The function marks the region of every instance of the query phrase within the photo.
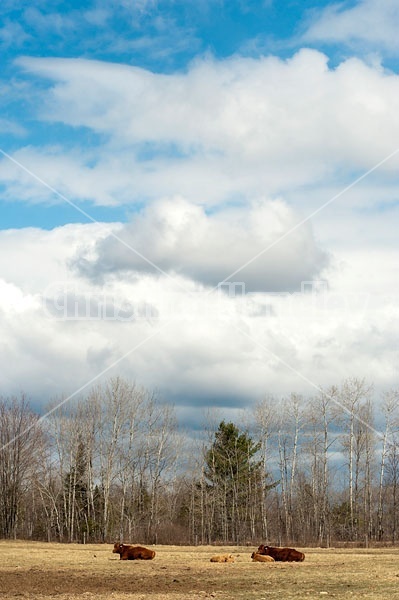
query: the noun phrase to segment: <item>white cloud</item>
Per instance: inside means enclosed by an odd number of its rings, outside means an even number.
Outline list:
[[[43,35],[51,31],[52,35],[65,35],[69,32],[73,31],[76,27],[76,23],[72,13],[68,14],[63,14],[52,12],[41,11],[39,6],[30,6],[25,9],[23,15],[25,21],[30,28]],[[75,19],[77,15],[75,12]]]
[[[83,14],[84,18],[89,24],[102,27],[106,27],[108,22],[112,15],[112,13],[103,6],[100,7],[98,6],[91,9],[86,10]]]
[[[314,50],[303,50],[287,61],[271,57],[256,60],[237,57],[221,62],[210,59],[198,60],[184,73],[167,75],[155,74],[140,68],[82,60],[40,59],[24,58],[18,63],[31,74],[51,79],[51,88],[43,93],[41,116],[44,120],[63,123],[74,128],[85,127],[99,135],[98,144],[84,155],[78,150],[71,150],[66,154],[54,148],[52,158],[48,150],[24,149],[30,161],[39,168],[40,161],[59,187],[78,198],[88,198],[99,204],[125,203],[179,194],[200,204],[217,204],[232,198],[250,198],[262,195],[280,194],[306,186],[324,185],[338,176],[346,183],[357,173],[370,169],[395,149],[399,138],[399,115],[397,109],[399,93],[399,76],[355,59],[345,61],[335,69],[329,69],[326,56]],[[380,167],[380,171],[395,173],[399,160],[396,156]],[[65,160],[65,177],[59,165]],[[31,193],[28,186],[24,198]]]
[[[3,49],[9,49],[12,45],[13,47],[17,44],[19,46],[23,46],[26,41],[31,37],[23,28],[20,23],[6,19],[5,18],[4,25],[0,29],[0,43]]]
[[[30,147],[22,148],[14,153],[11,158],[3,157],[0,161],[0,180],[5,186],[4,196],[9,200],[15,200],[33,203],[57,203],[69,201],[75,203],[84,200],[90,200],[94,205],[109,206],[121,205],[131,199],[131,192],[135,179],[134,173],[129,172],[127,165],[115,160],[111,156],[106,160],[100,160],[93,165],[93,152],[80,150],[64,151],[60,146],[37,149]]]
[[[69,261],[83,244],[85,249],[93,238],[97,241],[103,236],[107,236],[112,228],[109,224],[92,224],[88,225],[69,225],[48,231],[35,228],[4,230],[0,231],[0,276],[6,283],[17,286],[24,294],[33,294],[44,295],[47,286],[60,280],[64,282],[70,280],[70,272]]]
[[[0,133],[7,133],[16,136],[20,137],[24,136],[27,132],[27,130],[17,122],[14,120],[0,118]]]
[[[343,3],[331,4],[316,12],[303,38],[304,42],[341,43],[349,45],[360,45],[365,49],[379,50],[394,56],[399,48],[398,28],[399,24],[399,6],[396,0],[361,0],[353,6],[347,6]]]

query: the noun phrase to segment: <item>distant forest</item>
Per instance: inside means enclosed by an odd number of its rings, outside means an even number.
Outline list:
[[[284,399],[267,396],[252,409],[244,411],[239,424],[223,420],[205,426],[195,439],[178,428],[174,407],[159,401],[153,393],[121,378],[115,378],[92,390],[87,396],[77,401],[58,399],[45,408],[46,415],[42,417],[31,409],[25,396],[0,398],[0,537],[82,543],[124,541],[134,543],[183,544],[256,544],[261,541],[276,545],[313,545],[328,546],[338,542],[376,543],[397,543],[399,522],[399,391],[390,390],[373,400],[372,387],[363,380],[351,378],[308,399],[295,393]],[[373,419],[377,401],[380,426],[377,430]]]

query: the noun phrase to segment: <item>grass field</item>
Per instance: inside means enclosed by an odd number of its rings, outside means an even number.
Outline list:
[[[110,599],[131,600],[195,600],[214,599],[249,600],[317,598],[372,598],[380,600],[399,599],[399,549],[301,549],[307,554],[304,563],[252,563],[250,556],[255,547],[191,547],[161,546],[153,547],[157,553],[154,561],[120,561],[119,556],[112,553],[112,545],[69,545],[26,542],[0,541],[0,599],[27,598],[34,600],[54,599],[61,600],[103,600]],[[209,563],[210,556],[221,553],[232,553],[236,561],[232,564]]]

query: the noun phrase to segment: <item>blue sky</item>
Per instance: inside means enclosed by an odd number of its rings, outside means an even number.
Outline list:
[[[87,3],[4,0],[0,8],[0,152],[0,302],[3,373],[0,384],[4,394],[19,392],[23,386],[37,399],[74,391],[77,387],[117,371],[177,402],[190,422],[196,419],[194,410],[217,404],[233,414],[269,392],[279,395],[299,390],[307,394],[351,376],[369,376],[380,391],[397,385],[397,246],[399,139],[399,7],[394,0],[361,0],[343,3],[255,0],[208,1],[96,0]],[[84,306],[134,306],[135,319],[121,325],[120,319],[74,319],[73,306]],[[223,281],[246,284],[244,297],[216,293]]]
[[[301,47],[316,48],[327,54],[330,69],[351,56],[358,56],[367,62],[374,60],[390,68],[397,66],[397,55],[386,46],[383,37],[359,29],[358,21],[373,17],[373,2],[350,2],[338,4],[316,1],[312,2],[234,1],[205,0],[201,2],[158,1],[154,0],[103,2],[97,0],[93,2],[37,2],[34,6],[23,1],[2,3],[1,14],[0,41],[2,61],[2,80],[0,135],[1,149],[10,154],[22,147],[31,147],[96,148],[104,143],[98,132],[84,127],[74,127],[59,120],[43,120],[40,110],[46,93],[51,93],[52,80],[25,71],[18,61],[21,57],[86,59],[135,66],[157,73],[170,74],[187,71],[193,62],[207,56],[222,61],[234,56],[251,57],[273,56],[289,60]],[[0,202],[3,228],[14,227],[39,226],[48,228],[65,223],[80,221],[82,216],[60,202],[29,202],[3,193]],[[124,202],[118,207],[100,209],[83,200],[85,209],[91,208],[94,218],[101,220],[126,220],[130,211]],[[329,11],[334,11],[337,31],[334,39],[333,24],[328,36],[318,34]],[[391,16],[393,2],[382,2],[379,7],[383,27]],[[348,25],[346,37],[341,38],[339,18],[346,16],[348,20],[356,10],[366,16],[353,15],[353,23]]]
[[[138,64],[161,72],[185,67],[187,62],[199,54],[209,52],[220,58],[243,51],[254,43],[263,44],[266,51],[270,51],[274,43],[292,38],[302,27],[309,11],[325,6],[325,2],[313,2],[303,3],[295,1],[283,3],[251,1],[232,1],[228,3],[217,1],[189,2],[177,2],[173,1],[99,2],[76,3],[72,2],[36,2],[34,8],[24,2],[3,3],[3,38],[6,51],[11,58],[19,51],[37,55],[96,58]],[[18,33],[18,39],[11,39],[13,33]]]

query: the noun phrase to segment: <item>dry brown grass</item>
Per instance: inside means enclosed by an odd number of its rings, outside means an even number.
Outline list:
[[[399,598],[399,549],[304,549],[306,556],[304,563],[253,563],[250,555],[256,548],[156,546],[157,555],[153,561],[120,561],[118,556],[112,553],[113,545],[70,545],[0,541],[0,599],[27,598],[34,600],[106,600],[110,599],[131,600],[202,600],[211,598],[222,600],[249,600],[319,598],[370,598],[381,600]],[[232,553],[235,558],[235,563],[210,563],[210,557],[215,554]]]

